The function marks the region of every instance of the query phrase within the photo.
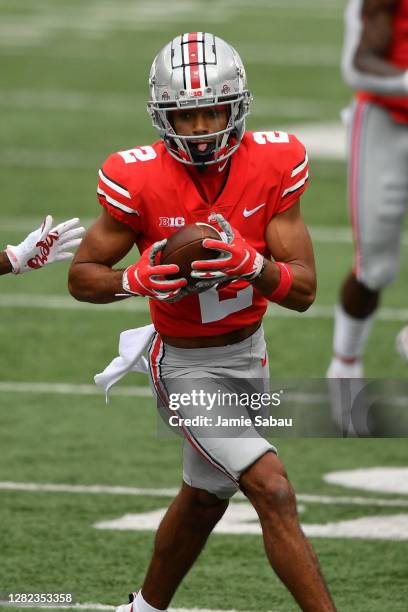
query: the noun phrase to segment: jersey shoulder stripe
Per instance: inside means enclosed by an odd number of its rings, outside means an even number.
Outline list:
[[[102,182],[104,183],[114,191],[115,191],[121,195],[129,199],[131,198],[129,191],[123,186],[109,177],[105,174],[101,168],[99,171],[99,176]]]
[[[115,208],[132,215],[139,215],[139,212],[133,209],[114,199],[98,186],[97,189],[97,193],[102,197],[111,205]]]
[[[306,173],[303,178],[301,178],[298,182],[284,190],[281,197],[282,198],[286,197],[288,194],[293,193],[299,190],[304,186],[307,181],[309,177],[309,173],[307,170]]]
[[[295,177],[296,176],[305,169],[308,163],[308,158],[307,153],[305,153],[305,157],[303,161],[297,166],[294,168],[291,174],[291,177]]]

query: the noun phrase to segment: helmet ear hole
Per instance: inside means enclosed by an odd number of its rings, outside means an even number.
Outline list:
[[[245,70],[241,60],[236,50],[223,40],[209,33],[195,32],[176,37],[161,50],[154,60],[149,77],[150,98],[148,110],[153,122],[170,154],[182,163],[206,165],[220,162],[234,153],[239,145],[245,130],[245,118],[249,113],[251,96],[247,88]],[[175,125],[170,111],[177,109],[215,107],[221,105],[227,107],[228,123],[226,129],[210,134],[214,138],[215,148],[211,156],[200,156],[200,161],[195,161],[196,155],[192,155],[190,147],[198,137],[175,134]],[[232,133],[237,141],[231,146],[230,139]]]

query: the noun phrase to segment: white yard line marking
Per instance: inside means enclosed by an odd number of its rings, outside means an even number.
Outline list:
[[[306,535],[310,537],[380,539],[387,540],[408,540],[408,514],[398,514],[384,515],[355,518],[350,520],[330,522],[321,524],[309,524],[302,522],[302,528]],[[243,534],[262,535],[262,530],[256,512],[250,504],[248,502],[237,504],[230,504],[226,512],[214,529],[214,533],[229,534],[236,535]],[[152,511],[122,515],[117,518],[98,522],[93,525],[95,529],[122,531],[156,531],[168,508],[163,507]]]
[[[111,112],[113,111],[119,113],[135,111],[135,105],[142,105],[145,101],[144,97],[135,95],[115,94],[108,92],[100,96],[85,91],[65,90],[61,89],[51,90],[22,89],[10,90],[3,89],[0,93],[0,107],[11,108],[17,108],[23,110],[48,110],[78,112],[91,109],[96,112]]]
[[[274,65],[281,66],[305,66],[309,67],[324,66],[328,66],[339,67],[341,56],[341,48],[333,46],[320,46],[294,45],[290,46],[283,44],[278,45],[274,44],[241,43],[239,48],[241,57],[244,58],[245,64],[263,65],[270,66]]]
[[[143,300],[138,300],[133,298],[110,304],[91,304],[79,302],[68,296],[48,295],[11,294],[7,295],[0,295],[0,308],[5,307],[22,308],[26,307],[63,310],[84,310],[90,312],[96,312],[105,310],[107,312],[118,311],[122,312],[126,311],[148,313],[149,311],[148,304]]]
[[[122,2],[89,2],[73,7],[68,5],[56,7],[54,3],[49,5],[48,10],[41,9],[24,15],[3,15],[0,24],[0,40],[2,46],[16,45],[16,41],[35,45],[51,45],[61,32],[72,32],[73,45],[76,40],[100,40],[116,32],[134,32],[140,30],[167,31],[170,24],[178,25],[181,18],[188,19],[196,19],[200,16],[205,18],[207,22],[219,24],[230,19],[230,14],[222,7],[217,7],[217,11],[208,11],[202,2],[198,2],[194,0],[180,0],[170,3],[165,0],[155,0],[155,2],[141,1],[135,2],[131,0]]]
[[[351,228],[344,226],[309,226],[308,228],[315,243],[330,244],[338,243],[343,244],[351,244],[353,241]],[[16,217],[2,217],[0,223],[0,232],[27,232],[38,226],[42,223],[43,219],[39,217],[30,217],[26,218]],[[88,228],[94,222],[94,218],[81,217],[81,224]],[[66,159],[74,162],[81,154],[72,152],[67,155]],[[408,231],[402,234],[402,245],[408,245]],[[49,156],[50,165],[55,162],[54,153],[48,152],[45,156]],[[96,158],[92,162],[92,167],[96,168],[98,164]],[[0,162],[2,159],[2,154],[0,151]],[[84,155],[83,159],[90,159]]]
[[[90,396],[98,396],[102,397],[104,394],[103,390],[95,385],[85,384],[53,383],[37,382],[0,381],[0,393],[19,393],[59,395]],[[320,404],[328,405],[329,401],[329,395],[324,393],[286,391],[285,396],[287,402],[304,405],[315,406]],[[153,399],[150,387],[146,386],[127,386],[125,387],[115,387],[111,389],[110,395],[129,398],[139,397]],[[406,408],[407,404],[407,400],[405,396],[397,396],[388,400],[389,406],[401,407]]]
[[[173,497],[179,492],[177,488],[144,488],[117,486],[97,485],[73,485],[65,484],[43,483],[4,482],[0,482],[0,490],[9,490],[33,492],[71,493],[99,494],[116,495],[142,496],[151,497]]]
[[[325,244],[352,244],[353,241],[351,228],[344,226],[307,226],[312,236],[313,242]],[[42,223],[43,219],[38,217],[21,218],[17,217],[6,217],[1,218],[0,227],[0,232],[27,232],[38,226]],[[81,224],[88,228],[94,222],[94,218],[81,217]],[[408,246],[408,231],[402,234],[402,245]],[[75,157],[80,153],[70,153],[67,159],[74,161]],[[52,165],[53,154],[50,153],[49,158]],[[94,159],[93,167],[97,167],[97,163]],[[2,158],[2,154],[0,152],[0,162]]]
[[[30,609],[50,609],[57,610],[61,609],[78,610],[97,610],[108,611],[115,610],[117,606],[97,603],[84,603],[82,604],[78,603],[76,604],[55,605],[39,604],[21,604],[19,607]],[[245,611],[229,610],[217,610],[193,608],[192,609],[186,608],[168,608],[169,612],[243,612]],[[0,600],[0,606],[15,607],[18,605],[4,600]]]
[[[136,94],[113,94],[109,92],[97,95],[85,91],[65,90],[8,89],[3,89],[0,93],[0,108],[27,111],[79,112],[88,111],[112,114],[126,113],[133,114],[136,108],[144,109],[146,98]],[[251,110],[253,117],[258,118],[271,117],[271,107],[274,114],[294,121],[300,117],[317,120],[321,115],[338,116],[338,104],[320,99],[275,96],[268,98],[257,96]],[[339,122],[327,124],[321,124],[314,135],[310,128],[310,135],[314,140],[318,139],[321,132],[325,132],[325,125],[329,126],[331,133],[330,152],[338,146],[338,130],[342,127]],[[16,163],[13,157],[9,158],[5,157],[2,162],[11,165]],[[308,129],[307,123],[302,129]],[[257,63],[254,56],[253,63]]]
[[[330,522],[323,524],[307,524],[302,525],[305,534],[310,537],[360,539],[379,540],[404,541],[408,540],[408,514],[395,514],[387,516],[370,516],[335,522]]]
[[[360,468],[349,470],[331,472],[324,475],[324,480],[328,483],[345,487],[359,489],[364,491],[379,492],[393,494],[408,494],[408,467],[381,467]]]
[[[68,296],[21,294],[0,295],[0,308],[30,308],[66,310],[87,311],[91,313],[100,312],[130,312],[149,313],[147,302],[135,298],[110,304],[91,304],[79,302]],[[271,304],[265,316],[280,318],[324,319],[331,320],[334,315],[334,306],[314,305],[306,312],[300,313]],[[382,308],[378,311],[377,320],[387,322],[406,322],[408,318],[408,309]]]
[[[245,64],[276,66],[316,67],[321,66],[338,67],[340,63],[341,53],[340,47],[332,46],[316,46],[276,44],[258,44],[252,43],[241,43],[239,49]],[[2,54],[11,57],[27,57],[28,48],[32,48],[32,54],[39,59],[47,59],[73,61],[77,62],[79,58],[88,61],[102,61],[106,64],[126,61],[126,57],[116,54],[112,57],[98,55],[90,49],[84,50],[73,47],[68,49],[58,48],[51,50],[48,46],[44,46],[43,39],[31,31],[20,28],[19,38],[6,38],[0,41],[2,47]],[[143,48],[138,54],[139,60],[144,59]],[[151,50],[146,48],[146,57],[150,60]]]
[[[18,90],[0,92],[0,107],[20,108],[24,110],[36,108],[43,110],[69,111],[74,112],[85,110],[99,111],[108,113],[127,112],[134,113],[135,105],[144,106],[144,100],[136,98],[109,94],[96,97],[89,93],[70,91],[49,91]],[[88,168],[96,170],[102,160],[101,154],[85,153],[80,151],[58,150],[41,150],[17,148],[0,151],[0,163],[7,167],[58,168],[81,169]],[[287,132],[295,133],[306,146],[311,159],[341,160],[345,159],[346,141],[344,126],[339,122],[322,122],[283,126]],[[257,98],[253,108],[254,117],[262,118],[270,117],[271,104],[275,113],[292,120],[298,116],[316,118],[322,114],[330,115],[337,114],[337,108],[320,101],[297,98],[274,98],[273,100]],[[265,130],[272,128],[270,124],[265,126]]]
[[[45,394],[68,395],[90,396],[94,395],[104,397],[104,392],[102,388],[89,384],[50,383],[24,382],[12,382],[2,381],[0,384],[0,393],[32,393]],[[143,397],[148,398],[152,397],[152,393],[150,387],[146,386],[134,386],[130,387],[121,387],[113,388],[110,392],[111,395],[127,397]]]
[[[324,12],[332,12],[335,10],[341,13],[344,7],[344,0],[330,0],[330,3],[325,0],[291,0],[289,7],[287,1],[288,0],[252,0],[249,4],[247,0],[224,0],[224,3],[230,5],[235,8],[237,7],[262,8],[270,9],[274,11],[279,10],[288,10],[288,7],[294,14],[305,11],[305,15],[311,9],[315,9]]]
[[[61,32],[72,32],[73,43],[77,40],[101,40],[115,32],[144,30],[167,31],[169,24],[178,25],[180,21],[203,18],[208,23],[220,24],[230,20],[232,12],[244,19],[249,12],[251,16],[260,15],[264,20],[266,10],[273,11],[274,20],[311,20],[316,21],[339,20],[342,12],[341,5],[324,2],[305,2],[297,0],[291,0],[290,7],[286,1],[254,0],[249,3],[242,0],[226,0],[214,11],[208,11],[205,3],[195,0],[176,0],[170,3],[165,0],[145,1],[122,0],[118,2],[89,2],[73,7],[66,4],[61,6],[50,3],[44,11],[44,4],[36,9],[30,3],[30,14],[4,14],[0,23],[0,44],[4,47],[24,44],[28,47],[52,45]]]
[[[385,499],[375,498],[354,497],[340,496],[319,495],[297,494],[297,500],[306,503],[329,505],[348,505],[382,507],[408,507],[408,500]]]
[[[7,607],[21,607],[29,609],[47,609],[58,610],[62,609],[77,610],[115,610],[117,606],[95,603],[73,604],[58,605],[36,604],[20,604],[11,603],[5,600],[0,600],[0,605]]]
[[[71,493],[83,494],[120,495],[173,498],[178,492],[178,488],[145,488],[118,486],[98,485],[75,485],[51,483],[29,483],[8,481],[0,482],[0,490],[32,492]],[[402,499],[386,499],[365,497],[340,496],[301,494],[297,494],[297,500],[303,503],[330,505],[347,505],[389,507],[408,507],[408,500]],[[231,500],[235,502],[240,503],[246,499],[240,492]]]
[[[286,131],[295,133],[298,138],[305,144],[311,159],[316,158],[320,158],[330,160],[345,160],[346,156],[346,133],[344,125],[339,121],[328,121],[324,122],[297,124],[286,128]],[[339,109],[337,105],[335,113],[330,112],[330,115],[338,116]],[[297,117],[301,117],[305,115],[299,109]],[[320,112],[328,112],[328,105],[326,105],[326,111],[321,110]]]
[[[314,226],[309,227],[313,242],[317,243],[340,244],[351,244],[353,241],[351,228],[347,227]],[[406,232],[402,234],[402,244],[407,247],[408,244],[408,233]]]
[[[90,154],[88,155],[81,152],[50,150],[40,151],[42,150],[14,149],[0,151],[0,162],[3,167],[19,167],[53,169],[77,169],[92,168],[95,172],[96,178],[98,165],[103,161],[100,156]]]

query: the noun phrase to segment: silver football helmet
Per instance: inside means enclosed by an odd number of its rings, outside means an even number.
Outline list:
[[[153,123],[162,138],[169,153],[181,163],[193,165],[209,165],[221,162],[231,156],[239,146],[245,130],[245,119],[249,113],[252,97],[247,88],[245,69],[239,56],[235,49],[223,40],[209,33],[195,32],[177,36],[160,51],[153,62],[149,78],[150,100],[147,107]],[[203,136],[184,136],[176,133],[171,121],[171,110],[210,107],[217,105],[227,105],[229,112],[228,124],[224,130],[205,135],[212,140],[204,155],[200,153],[194,143],[198,140],[202,140]]]

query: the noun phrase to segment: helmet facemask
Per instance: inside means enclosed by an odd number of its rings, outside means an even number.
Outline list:
[[[245,119],[249,113],[251,94],[246,88],[245,72],[241,61],[235,50],[221,39],[205,33],[196,33],[179,36],[175,39],[160,52],[153,63],[149,80],[151,99],[148,104],[148,111],[170,155],[184,164],[205,166],[219,163],[229,158],[238,148],[245,130]],[[176,133],[171,118],[171,112],[177,110],[198,109],[215,107],[220,105],[228,107],[228,122],[226,128],[220,131],[202,135],[187,136]],[[210,144],[205,152],[200,153],[195,145],[197,141],[208,140]],[[191,84],[204,86],[191,89],[184,87]],[[185,63],[187,58],[191,63]]]

